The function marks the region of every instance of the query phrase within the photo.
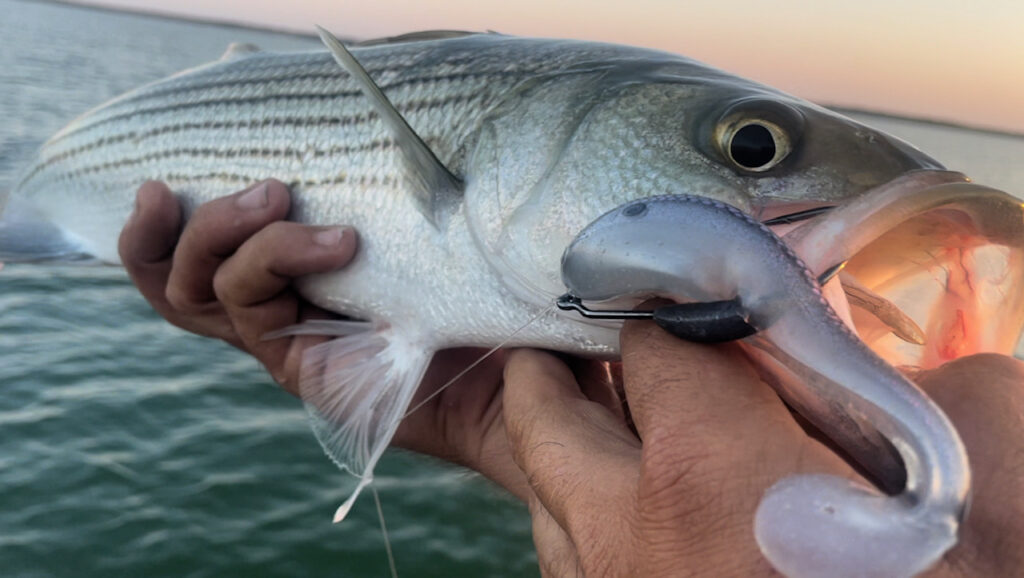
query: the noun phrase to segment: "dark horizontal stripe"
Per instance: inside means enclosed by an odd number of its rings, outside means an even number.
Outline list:
[[[302,158],[308,154],[315,158],[381,150],[387,150],[394,147],[392,139],[384,139],[358,145],[337,145],[324,149],[304,150],[300,148],[288,147],[280,148],[260,147],[226,150],[209,147],[186,147],[153,152],[137,157],[122,159],[78,168],[61,173],[67,177],[73,177],[136,166],[176,157],[190,157],[229,160],[239,158],[279,159],[284,158]]]
[[[178,103],[120,113],[105,117],[93,123],[78,127],[61,136],[65,138],[109,124],[113,122],[137,116],[176,112],[192,109],[211,108],[219,106],[265,104],[294,101],[326,101],[346,98],[360,93],[356,91],[336,91],[324,93],[305,93],[282,95],[276,94],[237,98],[223,98],[199,100],[191,102]]]
[[[96,141],[64,151],[47,159],[35,167],[26,180],[52,165],[98,148],[133,140],[143,140],[149,138],[193,130],[253,129],[294,127],[303,128],[319,126],[346,126],[361,123],[378,116],[372,111],[365,115],[350,117],[289,117],[252,119],[236,121],[213,121],[168,125],[146,131],[138,132],[134,131],[108,137],[104,137]]]
[[[164,97],[170,97],[209,90],[241,86],[249,86],[281,82],[295,82],[340,79],[349,77],[331,59],[320,65],[331,69],[320,72],[311,72],[296,73],[292,64],[269,69],[277,73],[279,68],[282,74],[259,77],[238,78],[233,80],[223,78],[227,76],[243,76],[237,71],[209,73],[196,77],[214,76],[214,82],[198,83],[171,82],[168,86],[160,88],[154,87],[118,104],[135,104]],[[435,80],[460,80],[493,74],[498,75],[509,74],[505,71],[477,71],[452,73],[435,76],[421,76],[400,80],[380,88],[386,90],[399,86]],[[402,72],[416,65],[410,65],[383,67],[368,71],[372,78],[377,78],[387,73]],[[476,58],[465,58],[446,61],[442,64],[455,66],[472,62]],[[250,71],[263,71],[257,68]]]
[[[397,186],[397,178],[390,176],[364,175],[354,179],[342,173],[331,178],[318,180],[314,179],[292,179],[286,183],[289,188],[293,190],[304,187],[306,188],[325,185],[350,184],[362,186]],[[160,175],[160,178],[168,182],[201,182],[216,179],[239,182],[244,185],[258,182],[266,177],[224,172],[209,172],[197,174],[171,173]]]
[[[352,177],[346,174],[339,174],[330,178],[322,179],[288,179],[286,184],[293,192],[301,188],[307,188],[319,186],[345,184],[370,187],[376,186],[393,187],[397,186],[399,180],[393,176],[363,175]],[[203,173],[163,173],[150,177],[159,179],[172,185],[179,183],[194,183],[203,184],[211,180],[218,180],[233,181],[243,185],[249,185],[265,179],[266,175],[259,176],[221,171],[212,171]],[[142,185],[143,177],[130,181],[119,182],[130,182],[132,186]]]
[[[156,114],[180,111],[209,106],[258,104],[296,100],[326,101],[337,100],[362,96],[363,92],[357,88],[314,93],[274,93],[263,95],[246,97],[202,99],[128,111],[112,114],[76,128],[63,136],[68,137],[120,120],[139,115]],[[458,73],[433,77],[416,77],[397,81],[380,87],[385,91],[408,85],[426,84],[431,82],[493,77],[502,78],[521,76],[527,71],[500,71],[488,72]],[[348,78],[340,72],[330,75],[325,75],[325,78]],[[118,104],[118,106],[137,104],[135,98]],[[254,85],[266,81],[261,79],[253,79]],[[181,88],[182,93],[191,92],[190,88]],[[226,85],[237,84],[225,82]],[[140,99],[147,95],[139,95]]]
[[[346,117],[293,117],[254,119],[235,121],[211,121],[203,123],[184,123],[162,127],[139,133],[131,132],[99,139],[95,142],[62,152],[37,165],[21,182],[27,182],[41,172],[58,163],[100,147],[136,139],[142,139],[189,130],[259,128],[332,126],[341,127],[363,124],[377,118],[376,111],[369,112]],[[476,94],[463,94],[432,100],[424,100],[407,103],[399,110],[404,114],[414,113],[470,101],[475,98]]]

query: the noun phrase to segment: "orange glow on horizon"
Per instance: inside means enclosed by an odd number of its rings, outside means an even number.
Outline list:
[[[787,0],[770,3],[743,0],[695,4],[665,0],[635,0],[629,3],[609,0],[520,0],[516,3],[457,0],[385,0],[337,3],[326,0],[294,0],[285,4],[275,0],[181,0],[173,4],[157,0],[99,0],[105,4],[310,32],[315,22],[343,36],[368,38],[426,29],[494,30],[517,35],[577,38],[639,45],[683,54],[814,101],[1024,133],[1024,36],[1019,29],[1024,19],[1024,5],[1014,0],[991,0],[970,11],[950,0],[858,1],[824,0],[812,4]]]

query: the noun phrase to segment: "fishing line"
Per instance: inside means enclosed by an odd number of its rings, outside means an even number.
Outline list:
[[[378,492],[375,486],[371,483],[370,489],[373,495],[383,536],[387,557],[392,578],[398,578],[396,566],[385,521],[381,503]]]
[[[530,319],[524,324],[511,333],[508,337],[488,351],[457,374],[447,382],[416,405],[402,416],[402,420],[422,407],[493,354],[510,342],[513,338],[532,324],[555,310],[557,305],[553,304]]]

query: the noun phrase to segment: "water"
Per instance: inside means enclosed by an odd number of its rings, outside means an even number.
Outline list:
[[[188,335],[167,325],[152,312],[118,270],[10,266],[0,276],[0,576],[385,576],[387,567],[372,500],[363,498],[344,524],[331,525],[331,514],[344,497],[338,470],[321,454],[297,402],[274,387],[253,360],[221,344]],[[319,46],[306,38],[43,4],[0,0],[0,38],[0,190],[8,188],[39,144],[77,114],[130,88],[218,57],[230,41],[246,41],[277,51]],[[417,456],[392,451],[381,461],[377,477],[401,576],[537,576],[526,510],[480,479],[464,471]],[[1024,139],[862,114],[864,120],[907,139],[982,182],[1019,193],[1024,191]]]
[[[331,525],[334,510],[343,500],[342,475],[315,442],[300,404],[274,386],[253,360],[229,347],[181,332],[157,318],[118,269],[46,268],[8,266],[0,276],[0,576],[375,576],[387,576],[387,563],[373,502],[367,495],[343,524]],[[6,41],[0,57],[0,189],[8,188],[41,142],[79,113],[135,86],[217,58],[231,41],[250,41],[270,50],[293,50],[320,46],[312,39],[50,5],[0,0],[0,34]],[[526,509],[473,474],[420,457],[392,451],[381,461],[376,475],[401,576],[537,576]]]

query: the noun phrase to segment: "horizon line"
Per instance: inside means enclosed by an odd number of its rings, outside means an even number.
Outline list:
[[[60,5],[94,11],[123,14],[225,28],[259,32],[265,32],[315,40],[320,39],[314,30],[302,31],[285,27],[277,27],[270,25],[263,25],[221,18],[200,17],[154,9],[148,10],[143,8],[115,6],[90,0],[33,0],[33,1]],[[918,116],[842,104],[811,101],[820,106],[841,114],[846,112],[866,114],[890,119],[910,121],[933,126],[967,130],[981,133],[1018,138],[1024,138],[1024,131],[1018,131],[929,116]],[[343,34],[340,38],[346,44],[377,39],[365,38],[359,39]]]

